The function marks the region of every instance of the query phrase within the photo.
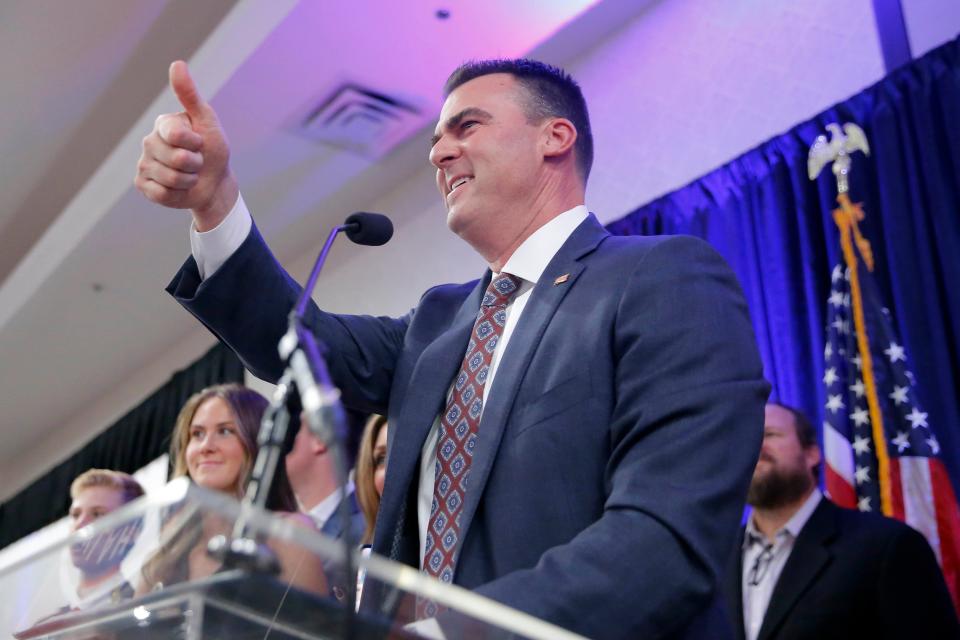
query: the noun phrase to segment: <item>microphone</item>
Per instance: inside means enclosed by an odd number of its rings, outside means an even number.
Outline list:
[[[393,226],[391,220],[387,217],[379,213],[357,212],[347,217],[342,227],[349,239],[355,243],[368,246],[381,246],[390,240],[393,234]]]
[[[347,237],[354,242],[362,245],[375,246],[384,245],[393,235],[393,225],[388,217],[381,214],[365,212],[355,212],[346,218],[343,224],[333,228],[330,232],[299,298],[291,313],[291,319],[302,319],[321,270],[325,263],[328,253],[337,234],[342,231],[346,233]],[[289,354],[281,353],[281,357],[286,360]]]
[[[288,406],[293,394],[298,393],[307,418],[307,428],[330,447],[335,469],[334,474],[340,486],[338,513],[344,527],[342,535],[344,572],[349,581],[345,590],[346,602],[345,638],[351,640],[355,637],[356,595],[356,574],[352,551],[355,542],[348,525],[351,518],[346,489],[349,479],[343,443],[346,426],[338,389],[333,385],[317,339],[303,323],[305,310],[329,251],[338,233],[344,231],[354,243],[375,246],[385,244],[392,236],[393,226],[388,217],[376,213],[356,212],[331,230],[299,298],[289,315],[289,328],[278,344],[279,354],[287,366],[262,421],[258,438],[259,450],[244,494],[243,505],[264,508],[278,465],[284,464],[282,450],[290,420]],[[283,570],[276,553],[252,535],[248,512],[242,508],[230,536],[216,535],[208,541],[207,552],[226,566],[277,575]]]
[[[274,469],[276,464],[283,464],[280,448],[285,438],[289,414],[286,410],[287,401],[294,388],[299,394],[309,430],[326,443],[331,450],[336,480],[339,484],[339,516],[344,526],[342,535],[344,572],[347,576],[344,638],[355,638],[354,618],[356,614],[356,574],[352,551],[356,542],[348,525],[351,517],[346,490],[349,479],[343,442],[346,426],[338,389],[334,386],[322,354],[322,344],[303,323],[304,315],[317,280],[335,238],[342,231],[355,243],[372,246],[383,245],[392,237],[393,227],[390,219],[380,213],[356,212],[347,217],[343,224],[331,229],[300,296],[290,313],[288,332],[279,340],[278,353],[287,366],[269,413],[277,413],[280,419],[263,423],[270,430],[261,436],[270,446],[260,446],[260,456],[269,451],[270,460],[260,464],[259,456],[249,483],[257,489],[254,504],[263,507],[273,473],[262,482],[258,470]]]

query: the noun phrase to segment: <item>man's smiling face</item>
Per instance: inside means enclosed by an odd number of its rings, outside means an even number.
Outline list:
[[[510,239],[526,226],[524,207],[535,197],[543,155],[538,148],[539,125],[529,122],[522,103],[526,92],[510,74],[498,73],[478,77],[456,88],[445,101],[431,146],[430,161],[437,168],[436,181],[448,214],[448,227],[475,247],[490,245],[490,238]]]

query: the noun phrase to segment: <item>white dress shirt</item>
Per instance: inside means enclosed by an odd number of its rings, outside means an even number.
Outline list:
[[[752,514],[747,523],[743,543],[742,584],[742,596],[744,627],[746,640],[756,640],[768,607],[772,593],[802,529],[822,499],[822,494],[817,487],[782,528],[776,532],[772,543],[755,527]]]
[[[501,358],[528,301],[533,288],[552,259],[576,228],[589,215],[585,205],[580,205],[557,216],[536,231],[520,245],[502,268],[502,272],[519,277],[522,281],[519,289],[506,308],[506,316],[503,332],[496,344],[482,396],[484,408],[493,384]],[[418,495],[419,556],[422,569],[426,541],[426,534],[433,498],[437,455],[436,451],[439,438],[439,414],[435,419],[421,451],[420,476]],[[453,387],[453,380],[447,393],[448,401]],[[500,274],[494,273],[491,278],[495,278]],[[484,437],[481,431],[479,437]]]
[[[338,486],[332,493],[306,512],[306,513],[313,521],[318,531],[322,529],[338,508],[340,504],[341,492]],[[346,498],[348,501],[355,490],[355,486],[352,480],[348,480],[345,493]],[[350,523],[345,523],[341,525],[345,530]]]
[[[191,223],[190,239],[192,255],[197,263],[201,279],[205,279],[217,271],[240,246],[246,238],[252,226],[252,218],[243,200],[242,195],[238,195],[238,199],[229,213],[221,223],[215,228],[205,232],[198,232]]]
[[[494,382],[500,361],[533,289],[549,263],[573,232],[588,215],[585,205],[580,205],[558,215],[535,232],[518,247],[501,270],[522,279],[520,288],[506,308],[505,326],[496,346],[482,396],[484,406]],[[214,273],[237,250],[249,233],[252,223],[250,214],[241,196],[225,219],[215,228],[206,232],[199,232],[191,226],[191,249],[202,279]],[[418,494],[418,523],[420,543],[420,560],[422,568],[426,534],[433,496],[436,459],[436,448],[439,437],[439,414],[434,422],[422,448]]]

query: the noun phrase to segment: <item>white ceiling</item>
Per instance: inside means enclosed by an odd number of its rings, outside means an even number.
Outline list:
[[[248,201],[258,202],[257,219],[280,257],[297,257],[315,246],[328,227],[383,195],[425,166],[428,133],[424,128],[377,163],[324,147],[296,132],[301,121],[338,84],[351,81],[403,99],[421,108],[423,127],[431,127],[441,102],[440,88],[448,71],[467,58],[525,55],[532,50],[558,64],[582,52],[641,10],[647,2],[576,0],[345,0],[341,1],[249,0],[160,1],[88,0],[78,3],[55,0],[6,0],[0,8],[0,70],[6,99],[0,102],[0,394],[0,470],[12,466],[23,453],[56,436],[62,425],[172,347],[197,334],[197,324],[161,291],[187,252],[187,215],[151,206],[131,188],[140,140],[158,113],[177,110],[166,84],[166,69],[172,59],[186,58],[201,89],[219,113],[232,141],[234,167]],[[439,8],[449,10],[449,19],[437,19]],[[0,499],[19,487],[6,485]]]

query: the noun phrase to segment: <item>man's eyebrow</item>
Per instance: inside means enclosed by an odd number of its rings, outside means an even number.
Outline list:
[[[440,129],[445,130],[449,130],[454,128],[462,121],[466,118],[473,116],[488,120],[494,116],[482,109],[475,107],[468,107],[447,119]],[[430,147],[433,147],[439,140],[441,135],[437,133],[431,137]]]

